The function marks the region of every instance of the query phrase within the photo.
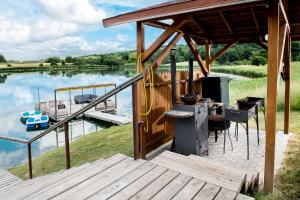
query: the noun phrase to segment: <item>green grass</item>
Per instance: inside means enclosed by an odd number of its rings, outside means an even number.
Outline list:
[[[132,125],[125,125],[123,126],[116,126],[94,133],[85,136],[76,141],[72,142],[70,146],[71,154],[71,166],[78,166],[83,164],[87,162],[92,162],[101,158],[106,158],[118,153],[121,153],[132,157],[133,151],[133,146]],[[38,157],[33,160],[33,174],[35,177],[51,173],[65,168],[65,151],[64,147],[62,147],[46,153]],[[19,177],[23,179],[28,179],[28,166],[26,162],[24,165],[18,166],[10,169],[9,171]]]
[[[241,66],[237,65],[239,66],[213,66],[212,69],[213,72],[226,73],[228,73],[236,75],[244,76],[252,78],[255,78],[266,77],[267,73],[267,67],[265,66],[255,66],[245,65]]]

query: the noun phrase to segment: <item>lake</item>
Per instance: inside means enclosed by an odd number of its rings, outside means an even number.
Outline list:
[[[79,71],[62,71],[29,73],[7,74],[0,74],[0,135],[24,139],[30,139],[42,131],[27,132],[25,127],[20,121],[20,113],[25,111],[34,110],[35,105],[39,100],[38,95],[41,101],[48,101],[54,99],[54,89],[59,87],[78,86],[108,83],[115,83],[118,85],[129,79],[133,72],[123,70],[94,70],[89,72]],[[27,145],[0,140],[0,168],[6,169],[27,161]],[[33,143],[32,148],[32,152],[33,156],[37,156],[58,146],[64,145],[64,139],[63,130],[59,129],[57,133],[53,132]],[[109,125],[93,121],[88,121],[81,119],[70,122],[70,130],[73,140],[83,135],[101,130]],[[131,86],[117,95],[117,113],[130,117],[132,110]],[[58,100],[68,98],[68,94],[58,94]],[[104,89],[101,88],[97,89],[97,95],[104,94]],[[72,92],[72,95],[81,94],[81,92]]]

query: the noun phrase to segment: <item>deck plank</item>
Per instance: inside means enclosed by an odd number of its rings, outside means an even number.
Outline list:
[[[143,189],[136,194],[131,198],[129,199],[134,200],[143,200],[150,199],[154,196],[160,191],[174,179],[179,175],[179,173],[173,170],[168,170],[168,171],[163,174],[163,175],[159,177],[154,181],[148,185]]]
[[[60,195],[52,199],[54,199],[58,200],[67,199],[78,200],[85,199],[90,197],[105,187],[129,173],[139,167],[144,163],[147,162],[143,160],[139,160],[133,161],[132,157],[127,159],[125,160],[112,167],[105,171],[85,181],[66,191]]]
[[[192,177],[182,174],[181,174],[178,176],[171,182],[159,192],[151,199],[154,200],[169,200],[173,198],[181,189],[185,187],[185,186],[192,178]]]
[[[160,155],[167,157],[171,159],[180,161],[188,166],[192,166],[204,172],[211,174],[228,179],[240,182],[246,181],[245,180],[246,173],[244,172],[238,172],[233,169],[230,170],[219,165],[214,164],[214,161],[211,160],[210,162],[205,162],[199,159],[194,159],[190,157],[185,156],[168,151],[166,151]]]
[[[237,198],[235,199],[238,200],[254,200],[254,198],[252,197],[241,194],[238,194]]]
[[[193,199],[194,200],[213,200],[217,195],[221,189],[221,187],[215,185],[210,183],[206,183],[205,185],[198,193]]]
[[[187,157],[194,159],[195,160],[201,161],[204,165],[207,165],[217,167],[222,167],[222,168],[233,172],[231,173],[241,174],[245,173],[247,174],[246,179],[246,186],[245,190],[247,191],[249,187],[252,187],[252,189],[259,179],[259,172],[252,171],[247,169],[242,169],[238,168],[235,166],[230,166],[227,164],[221,163],[207,158],[194,155],[193,156],[192,154]]]
[[[157,166],[157,165],[147,162],[134,171],[126,175],[117,181],[106,187],[88,199],[92,200],[107,199],[123,189],[124,188],[132,183],[147,173],[155,167]]]
[[[9,200],[18,199],[23,199],[28,198],[35,199],[41,199],[40,197],[46,198],[46,195],[48,195],[54,191],[58,193],[63,193],[62,186],[66,187],[67,185],[71,183],[71,186],[75,186],[73,182],[77,183],[78,180],[87,179],[97,174],[123,160],[128,157],[124,155],[118,154],[100,163],[98,167],[82,168],[78,168],[74,171],[68,170],[64,173],[53,178],[40,183],[41,184],[35,184],[29,187],[25,187],[20,189],[15,193],[8,193],[4,195],[5,199],[11,199]]]
[[[203,181],[198,179],[193,178],[180,192],[176,194],[174,198],[171,200],[191,200],[201,189],[205,184],[206,182]]]
[[[177,161],[171,159],[162,155],[161,155],[150,161],[158,165],[160,165],[167,168],[172,169],[201,180],[220,186],[233,191],[240,192],[241,189],[243,184],[241,181],[237,181],[228,179],[223,177],[208,173],[205,171],[198,170],[195,166],[188,166],[184,163]]]
[[[159,166],[157,166],[149,172],[140,178],[139,179],[123,189],[110,198],[110,200],[114,200],[127,199],[131,198],[133,196],[156,179],[160,176],[167,171],[167,169],[163,167]]]
[[[215,198],[214,200],[232,200],[236,199],[236,198],[238,194],[239,193],[229,190],[228,190],[224,188],[221,189],[221,190]]]

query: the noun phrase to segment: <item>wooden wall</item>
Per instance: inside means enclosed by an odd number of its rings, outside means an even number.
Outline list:
[[[148,116],[148,123],[149,129],[147,133],[140,127],[140,134],[138,137],[139,144],[137,145],[140,152],[138,153],[139,157],[145,158],[146,154],[155,149],[161,145],[173,139],[174,133],[172,119],[165,117],[163,113],[168,110],[170,110],[172,106],[171,95],[171,76],[170,72],[159,72],[155,74],[154,79],[155,79],[154,84],[153,100],[152,109]],[[187,84],[188,76],[188,71],[178,71],[176,76],[177,78],[177,103],[181,102],[180,96],[188,93],[188,82]],[[201,94],[201,81],[202,73],[199,68],[199,70],[194,70],[194,90],[195,94]],[[141,102],[137,104],[145,113],[149,108],[151,103],[150,92],[151,88],[149,83],[146,83],[147,101],[148,101],[146,109],[145,102]],[[141,116],[141,113],[137,113],[141,118],[144,123],[144,127],[148,126],[147,125],[147,121],[145,116]],[[142,91],[136,91],[137,95],[142,95],[145,93]]]

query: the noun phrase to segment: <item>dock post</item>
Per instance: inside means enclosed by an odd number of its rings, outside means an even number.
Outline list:
[[[70,154],[69,139],[69,126],[67,121],[64,125],[65,139],[65,145],[66,161],[66,168],[69,169],[71,168],[70,158]]]
[[[29,178],[32,179],[33,178],[32,169],[32,158],[31,147],[31,143],[28,143],[28,160],[29,174]]]

